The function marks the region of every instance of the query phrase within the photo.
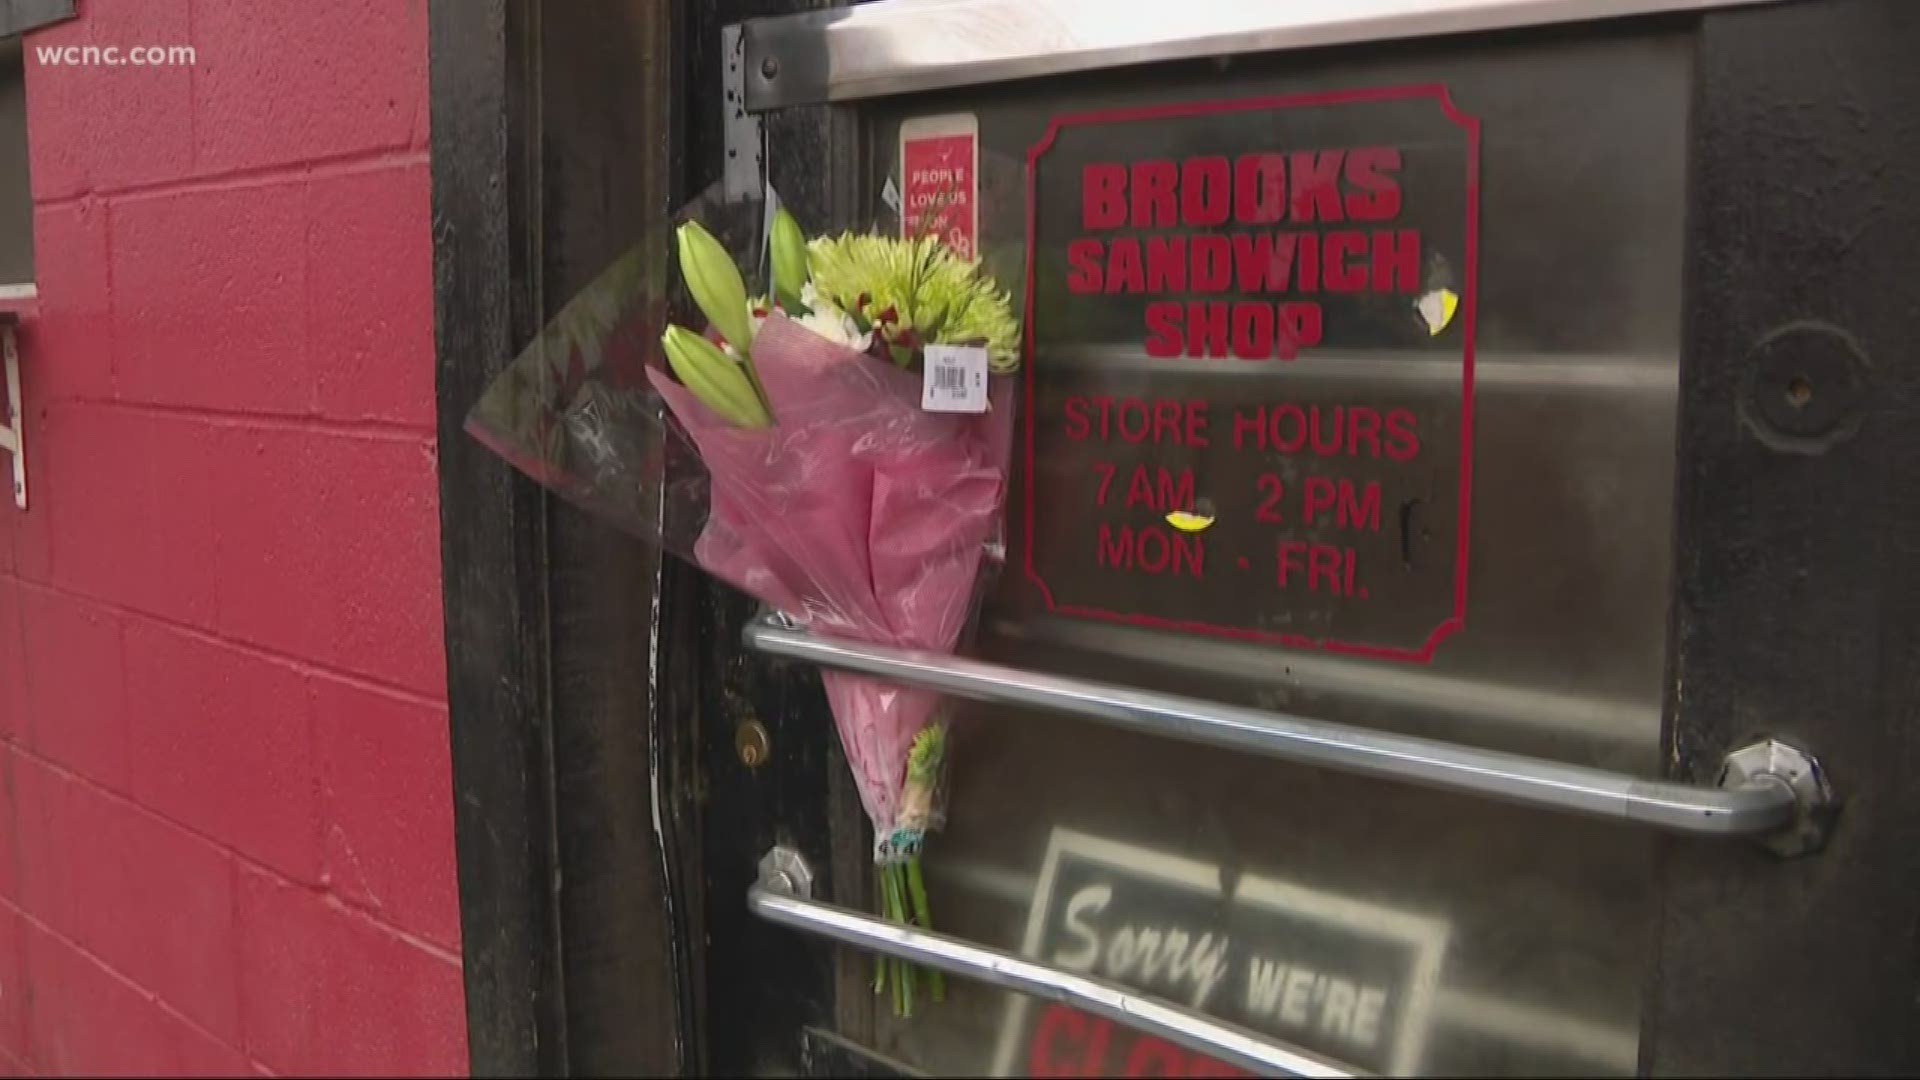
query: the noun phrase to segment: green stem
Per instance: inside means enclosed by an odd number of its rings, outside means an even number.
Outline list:
[[[933,929],[920,856],[915,855],[906,862],[905,875],[915,923],[929,931]],[[944,974],[936,969],[928,969],[927,980],[931,998],[936,1003],[944,1001]]]
[[[874,994],[878,996],[886,992],[888,981],[888,971],[891,960],[884,955],[877,955],[875,959],[875,973],[873,987]],[[885,907],[885,900],[884,881],[882,881],[881,900],[883,911]]]
[[[888,973],[893,961],[882,953],[875,957],[875,974],[873,988],[876,996],[886,993],[888,984]],[[882,864],[880,876],[876,880],[879,903],[883,914],[890,914],[890,905],[887,888],[886,867]]]
[[[897,864],[890,863],[883,866],[886,916],[893,922],[903,923],[907,921],[900,869]],[[905,1017],[911,1015],[910,984],[907,964],[903,961],[897,961],[893,974],[893,1001],[896,1016]]]
[[[916,966],[902,960],[900,970],[900,974],[904,987],[904,1008],[900,1015],[904,1018],[911,1018],[914,1013],[916,990]]]

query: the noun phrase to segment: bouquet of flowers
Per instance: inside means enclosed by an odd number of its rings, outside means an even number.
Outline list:
[[[696,221],[677,231],[678,262],[688,290],[710,325],[702,332],[668,324],[658,338],[658,363],[635,365],[636,337],[616,330],[633,322],[632,267],[617,266],[593,289],[549,327],[548,363],[501,377],[501,390],[477,407],[468,429],[542,482],[644,534],[821,635],[927,650],[955,650],[973,608],[983,557],[998,534],[1012,434],[1012,372],[1018,363],[1019,329],[1007,292],[935,239],[903,240],[857,233],[807,240],[790,214],[779,212],[767,237],[771,268],[766,296],[754,297],[724,246]],[[948,722],[937,694],[829,671],[822,678],[874,834],[884,913],[894,921],[928,926],[931,918],[919,860],[925,835],[940,824]],[[633,490],[631,461],[683,437],[703,468],[705,516],[694,531],[662,519],[660,494]],[[950,412],[923,409],[922,371],[930,346],[971,348],[988,370],[982,411]],[[920,981],[939,999],[939,975],[883,960],[875,991],[891,991],[896,1012],[909,1015]],[[661,435],[662,419],[634,405],[635,373],[663,400],[677,426]]]
[[[1005,374],[1017,364],[1018,328],[1006,293],[935,239],[899,240],[866,234],[803,240],[797,221],[781,210],[771,228],[772,297],[753,300],[726,250],[696,222],[681,226],[678,242],[682,274],[716,337],[670,325],[661,339],[672,373],[651,372],[653,384],[696,445],[712,479],[712,510],[693,554],[699,565],[826,635],[946,652],[955,648],[970,612],[983,553],[998,527],[1011,435],[1010,380],[994,379],[981,414],[924,410],[920,368],[928,344],[968,345],[985,351],[988,369]],[[937,695],[831,671],[823,676],[842,741],[874,829],[885,913],[899,923],[931,923],[919,858],[925,834],[937,821],[947,730]],[[910,1014],[916,976],[908,966],[882,964],[880,986],[891,976],[896,1009]]]

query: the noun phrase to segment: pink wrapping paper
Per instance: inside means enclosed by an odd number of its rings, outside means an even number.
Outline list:
[[[749,432],[731,427],[659,370],[649,376],[695,444],[711,478],[710,516],[693,554],[702,567],[824,635],[918,649],[953,651],[970,615],[984,547],[997,533],[1011,443],[1012,401],[1007,379],[994,379],[989,412],[979,415],[923,412],[919,377],[826,340],[776,313],[764,323],[752,346],[754,364],[776,416],[774,428]],[[895,824],[911,739],[937,715],[937,694],[830,671],[824,675],[828,697],[867,812],[881,835]]]

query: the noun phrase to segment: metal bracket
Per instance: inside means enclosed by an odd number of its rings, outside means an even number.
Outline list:
[[[1734,788],[1772,781],[1793,794],[1794,816],[1785,826],[1756,838],[1783,859],[1820,851],[1831,834],[1841,806],[1818,759],[1808,752],[1775,739],[1764,739],[1735,749],[1725,756],[1717,782],[1723,788]]]
[[[722,28],[722,90],[724,162],[723,175],[725,198],[729,203],[760,197],[762,193],[764,144],[761,118],[746,108],[746,46],[741,24],[732,24]]]
[[[16,506],[23,511],[27,508],[27,484],[22,396],[20,383],[18,353],[15,330],[16,318],[9,313],[0,312],[0,353],[4,354],[6,401],[6,427],[0,434],[0,448],[10,452],[12,460],[13,496]]]
[[[811,898],[813,891],[813,874],[804,857],[795,850],[782,846],[775,846],[764,855],[758,865],[758,883],[770,892],[806,899]]]

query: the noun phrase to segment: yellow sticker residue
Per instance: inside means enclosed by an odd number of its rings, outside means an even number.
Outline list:
[[[1215,523],[1215,517],[1197,514],[1185,511],[1172,511],[1165,516],[1166,522],[1176,529],[1185,532],[1201,532]]]

